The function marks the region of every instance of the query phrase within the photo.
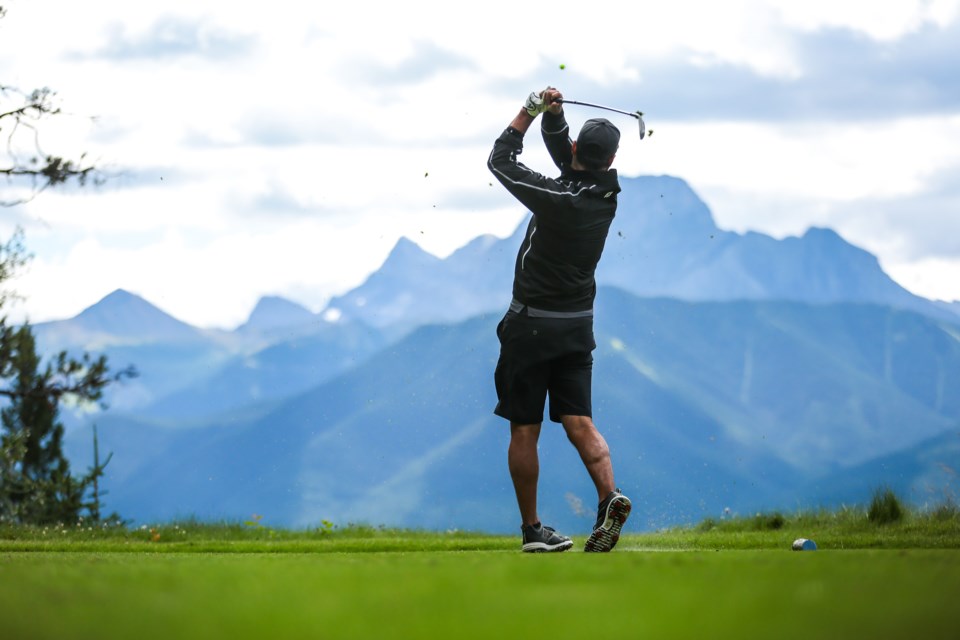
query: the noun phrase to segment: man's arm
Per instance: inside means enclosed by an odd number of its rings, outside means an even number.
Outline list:
[[[541,133],[545,146],[555,165],[562,171],[565,165],[570,165],[573,159],[572,146],[572,141],[569,136],[569,127],[565,120],[563,113],[555,114],[551,111],[546,111],[544,115],[541,126]]]
[[[549,86],[545,91],[530,93],[521,109],[494,144],[494,148],[488,159],[488,167],[501,182],[510,190],[510,183],[517,181],[542,179],[543,177],[518,162],[517,157],[523,150],[523,139],[528,129],[539,114],[549,109],[549,103],[545,103],[542,96],[550,90]]]
[[[523,137],[535,119],[535,116],[530,115],[524,107],[520,111],[510,124],[509,126],[514,128]]]
[[[554,87],[547,87],[541,94],[543,117],[541,125],[541,133],[546,147],[555,165],[562,170],[565,165],[569,165],[572,161],[572,142],[569,136],[569,129],[564,116],[562,102],[562,93]]]
[[[518,161],[518,156],[522,153],[524,134],[540,112],[551,112],[555,117],[561,108],[560,103],[547,103],[541,100],[541,96],[550,92],[549,88],[543,92],[531,94],[525,106],[496,140],[488,160],[488,167],[500,183],[515,197],[529,209],[539,215],[548,215],[562,201],[575,196],[570,186],[556,181],[530,169]]]
[[[523,149],[523,135],[519,127],[528,127],[534,119],[524,112],[516,117],[496,140],[487,163],[489,169],[500,183],[525,206],[532,211],[541,211],[548,202],[554,189],[553,181],[527,167],[517,160]]]

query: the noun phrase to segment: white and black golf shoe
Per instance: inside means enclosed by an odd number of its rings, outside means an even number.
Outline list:
[[[572,547],[573,543],[570,538],[557,533],[553,528],[538,523],[535,525],[522,525],[523,541],[522,552],[560,552],[568,550]]]
[[[585,544],[584,552],[609,552],[615,547],[619,539],[621,530],[631,511],[631,501],[617,489],[607,496],[600,504],[598,508],[598,517],[592,533]]]

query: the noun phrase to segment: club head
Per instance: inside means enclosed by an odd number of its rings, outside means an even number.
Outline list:
[[[584,102],[565,99],[560,99],[556,101],[562,104],[573,104],[601,109],[623,114],[637,118],[639,127],[640,140],[644,139],[646,135],[646,129],[643,117],[643,112],[638,110],[635,112],[630,112],[605,106]]]

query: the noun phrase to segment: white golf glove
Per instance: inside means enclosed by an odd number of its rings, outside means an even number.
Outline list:
[[[540,92],[531,92],[527,98],[524,107],[530,116],[535,117],[546,111],[549,107],[544,102],[542,98],[542,91]]]

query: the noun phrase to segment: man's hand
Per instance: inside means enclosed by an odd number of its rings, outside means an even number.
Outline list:
[[[541,97],[543,91],[539,92],[531,92],[525,101],[524,108],[531,117],[535,117],[547,110],[548,106]]]
[[[554,114],[558,114],[562,113],[562,103],[558,101],[562,99],[562,93],[558,90],[552,87],[548,87],[541,93],[541,99],[547,110]]]
[[[523,135],[537,116],[549,110],[556,115],[562,113],[562,103],[557,101],[563,97],[559,91],[552,87],[548,87],[540,92],[531,92],[522,108],[510,125]]]
[[[531,117],[535,117],[548,110],[555,114],[560,114],[562,111],[562,103],[558,101],[562,99],[562,93],[554,87],[549,87],[539,92],[531,92],[526,101],[524,107]]]

